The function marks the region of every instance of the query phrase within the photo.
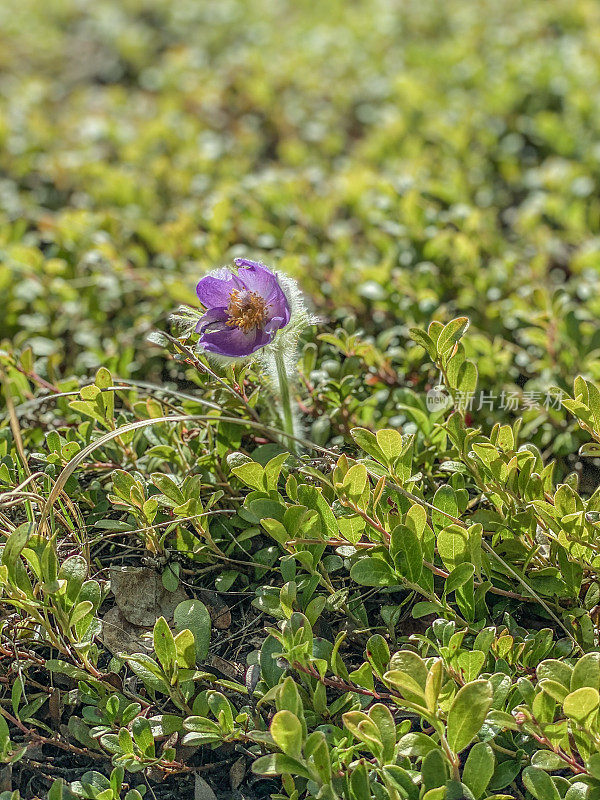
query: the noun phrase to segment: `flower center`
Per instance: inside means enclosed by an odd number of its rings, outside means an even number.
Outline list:
[[[227,311],[229,318],[226,324],[231,327],[237,327],[241,329],[243,333],[247,333],[256,328],[263,326],[267,318],[267,305],[264,299],[258,294],[254,292],[246,290],[233,290],[230,295]]]

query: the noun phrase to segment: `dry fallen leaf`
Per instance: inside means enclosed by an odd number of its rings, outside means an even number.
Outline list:
[[[214,792],[206,781],[197,773],[195,777],[194,796],[194,800],[218,800]]]
[[[213,626],[217,629],[222,630],[226,630],[230,628],[232,620],[229,606],[214,592],[207,590],[200,590],[200,598],[207,608],[209,612]]]
[[[161,577],[153,568],[141,567],[116,566],[110,568],[110,581],[111,589],[115,596],[116,603],[126,620],[133,625],[140,626],[153,626],[157,619],[162,615],[168,620],[172,618],[174,610],[179,603],[187,599],[187,593],[179,586],[174,593],[165,589],[162,583]]]
[[[229,771],[230,787],[234,791],[241,785],[246,773],[246,759],[241,755],[232,765]]]
[[[209,656],[208,664],[213,668],[218,670],[231,679],[237,681],[243,680],[245,672],[245,668],[244,665],[229,661],[218,656],[214,655]]]
[[[118,606],[114,606],[103,616],[101,639],[104,645],[114,654],[151,653],[153,649],[152,638],[152,626],[134,626],[126,619]]]
[[[164,588],[160,575],[153,568],[141,567],[114,566],[110,570],[110,585],[117,604],[103,616],[101,638],[106,647],[114,654],[150,653],[153,651],[152,632],[156,620],[161,616],[170,621],[177,605],[188,598],[184,590],[180,587],[174,592],[170,592]]]

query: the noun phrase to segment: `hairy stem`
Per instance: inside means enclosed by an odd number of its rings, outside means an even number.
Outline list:
[[[278,381],[279,397],[281,408],[283,429],[286,435],[286,446],[290,447],[295,453],[297,446],[293,438],[295,435],[294,422],[291,404],[290,385],[289,376],[286,367],[282,350],[281,348],[277,348],[275,352],[275,361]]]

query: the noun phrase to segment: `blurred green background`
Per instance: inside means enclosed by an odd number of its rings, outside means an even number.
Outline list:
[[[600,5],[594,0],[487,0],[326,2],[120,0],[13,0],[0,4],[0,338],[4,351],[32,346],[38,372],[51,378],[88,374],[102,363],[121,376],[161,378],[161,355],[144,340],[149,330],[165,325],[168,312],[180,302],[195,303],[194,284],[207,269],[245,253],[295,274],[314,301],[317,312],[332,326],[352,314],[403,381],[423,358],[407,348],[407,327],[467,313],[474,326],[467,346],[477,359],[483,387],[569,385],[578,370],[599,379],[600,205],[597,194],[600,171]]]

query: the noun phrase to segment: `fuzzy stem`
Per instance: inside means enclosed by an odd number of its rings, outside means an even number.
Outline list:
[[[283,428],[284,432],[291,437],[295,437],[294,422],[291,404],[290,386],[289,378],[284,359],[282,348],[278,347],[275,351],[275,360],[279,389],[279,396],[281,407]],[[293,439],[286,436],[286,446],[290,448],[292,452],[296,452],[297,446]]]

